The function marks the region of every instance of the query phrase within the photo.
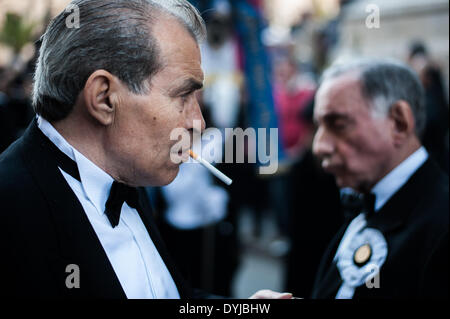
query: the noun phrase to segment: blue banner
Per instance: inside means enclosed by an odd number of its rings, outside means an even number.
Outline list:
[[[271,68],[266,50],[261,39],[261,33],[264,26],[259,10],[245,0],[235,0],[231,2],[234,9],[235,26],[240,38],[240,42],[243,48],[245,63],[245,75],[249,98],[249,123],[252,128],[266,128],[268,134],[270,128],[278,128],[278,120],[275,112],[271,81]],[[280,162],[284,157],[279,133],[278,146],[278,155]]]

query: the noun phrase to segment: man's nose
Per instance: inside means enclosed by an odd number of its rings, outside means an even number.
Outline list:
[[[321,127],[319,127],[314,137],[313,142],[313,152],[317,157],[321,158],[329,156],[334,152],[334,147],[335,149],[334,142],[332,136],[328,133],[327,133],[325,129]]]
[[[206,124],[202,114],[201,109],[196,97],[192,96],[192,101],[189,105],[187,111],[186,109],[187,114],[186,118],[187,124],[186,122],[187,127],[185,127],[189,130],[196,130],[200,129],[200,133],[204,131],[206,127]]]

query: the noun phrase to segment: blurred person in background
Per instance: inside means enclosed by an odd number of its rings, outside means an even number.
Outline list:
[[[272,177],[269,184],[273,208],[276,214],[276,219],[278,224],[279,234],[271,244],[271,249],[276,256],[284,256],[290,252],[293,237],[300,234],[291,233],[293,217],[298,207],[294,207],[299,199],[301,186],[292,182],[294,168],[301,162],[310,145],[313,125],[303,115],[313,99],[315,90],[315,83],[307,73],[302,73],[294,58],[289,46],[279,49],[278,54],[274,56],[272,63],[274,71],[273,82],[273,92],[275,108],[278,120],[278,126],[281,146],[285,157],[280,163],[278,172]],[[309,182],[304,179],[305,184]],[[305,209],[307,205],[305,200]]]
[[[34,113],[31,104],[32,77],[34,61],[32,59],[22,71],[18,73],[6,67],[0,71],[0,153],[4,151],[9,145],[22,135],[24,131],[32,119]]]
[[[7,72],[8,72],[6,68],[0,67],[0,153],[8,147],[14,140],[15,134],[12,129],[11,124],[8,106],[9,104],[9,98],[6,92],[8,84],[8,77]]]
[[[314,96],[315,88],[314,82],[306,76],[301,73],[296,63],[292,57],[284,57],[274,62],[274,99],[279,122],[279,126],[283,147],[291,161],[300,157],[311,139],[312,126],[310,122],[306,121],[302,115]]]
[[[449,124],[448,120],[449,114],[448,103],[442,78],[442,73],[438,65],[431,60],[428,51],[423,43],[419,41],[415,41],[410,47],[408,62],[412,68],[416,71],[425,89],[426,107],[426,122],[425,129],[422,140],[423,144],[430,154],[445,172],[449,173]]]
[[[362,298],[417,298],[426,297],[443,298],[448,297],[448,256],[449,206],[448,175],[441,170],[422,145],[420,139],[425,128],[426,110],[423,87],[414,71],[406,65],[386,60],[364,60],[330,67],[324,74],[315,100],[314,119],[318,125],[313,144],[313,150],[325,170],[335,176],[337,184],[341,190],[341,203],[348,217],[329,245],[317,274],[312,297],[317,298],[355,299]]]
[[[290,291],[296,296],[311,297],[315,279],[322,257],[335,234],[339,229],[344,221],[344,216],[340,209],[340,199],[339,190],[336,184],[334,176],[324,171],[319,162],[313,155],[312,148],[312,134],[309,140],[305,141],[304,149],[301,157],[292,165],[288,178],[288,198],[290,198],[289,215],[289,238],[291,242],[291,248],[286,259],[286,270],[284,280],[284,290]],[[313,121],[314,100],[311,100],[305,108],[298,116],[312,127]]]

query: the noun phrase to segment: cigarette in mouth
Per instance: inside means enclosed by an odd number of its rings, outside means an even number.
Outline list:
[[[232,180],[208,162],[196,154],[191,150],[189,150],[189,152],[190,156],[201,164],[205,167],[214,175],[222,181],[227,185],[231,185],[232,184]]]

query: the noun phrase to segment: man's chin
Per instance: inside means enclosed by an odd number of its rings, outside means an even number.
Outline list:
[[[179,165],[178,165],[171,167],[170,171],[165,174],[165,176],[161,177],[157,186],[165,186],[173,182],[178,174],[179,170]]]
[[[148,175],[145,179],[141,180],[138,186],[145,187],[160,187],[165,186],[171,183],[175,179],[178,174],[179,170],[179,165],[174,165],[163,174],[162,173],[156,176],[155,175],[149,176]]]

